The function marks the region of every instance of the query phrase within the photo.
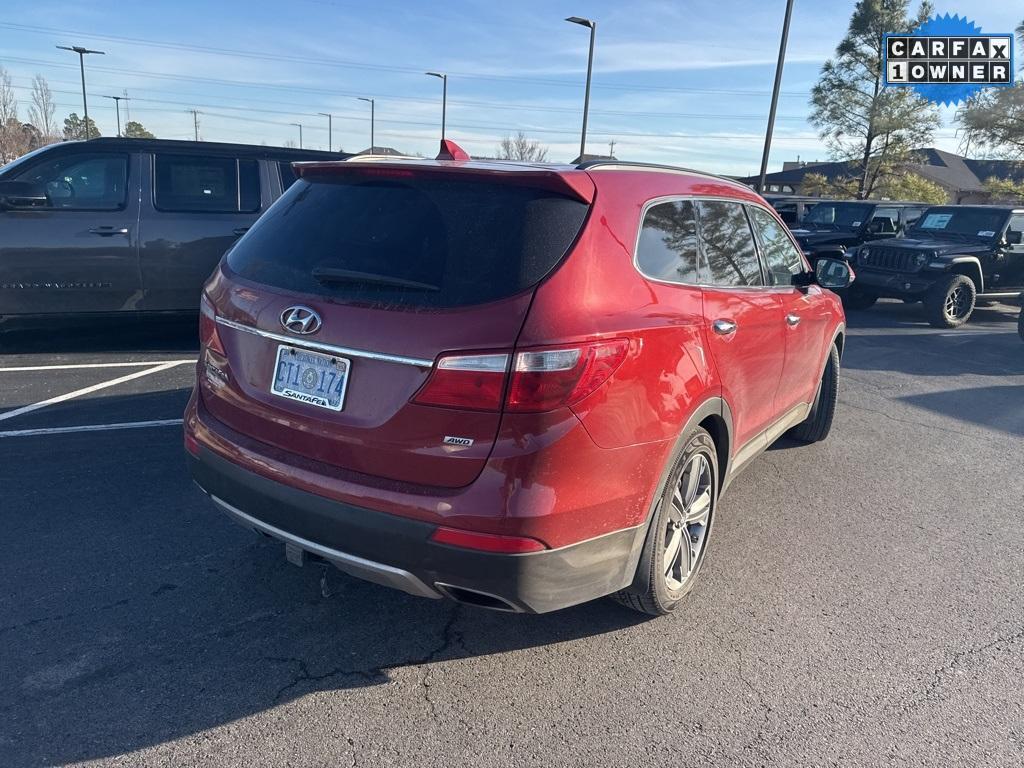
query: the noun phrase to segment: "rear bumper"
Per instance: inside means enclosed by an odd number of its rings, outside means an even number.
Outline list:
[[[193,478],[221,510],[243,525],[284,542],[289,559],[300,561],[299,551],[325,559],[351,575],[420,596],[438,598],[446,596],[475,605],[506,610],[542,613],[585,602],[625,588],[632,582],[645,533],[645,525],[618,531],[568,546],[526,554],[504,555],[457,548],[433,542],[430,537],[436,528],[434,524],[350,505],[301,490],[250,472],[200,446],[198,455],[187,454]]]

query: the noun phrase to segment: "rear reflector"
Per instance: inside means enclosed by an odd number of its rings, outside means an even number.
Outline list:
[[[590,395],[610,377],[623,361],[628,350],[628,341],[622,338],[568,348],[524,351],[516,355],[506,406],[511,412],[541,412],[572,404]]]
[[[484,354],[480,355],[449,355],[441,357],[432,371],[430,376],[413,401],[422,404],[473,410],[496,411],[500,409],[509,357],[507,354]]]
[[[215,309],[207,295],[203,293],[201,297],[199,331],[200,341],[203,346],[223,356],[225,352],[217,330]]]
[[[463,548],[487,552],[509,554],[519,554],[540,551],[547,548],[542,542],[528,537],[508,536],[473,532],[459,529],[444,527],[438,527],[430,538],[436,543]]]
[[[185,430],[184,435],[184,446],[186,451],[194,456],[198,456],[200,451],[200,446],[198,441],[192,434]]]

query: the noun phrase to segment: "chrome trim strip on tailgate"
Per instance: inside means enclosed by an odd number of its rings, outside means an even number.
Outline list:
[[[218,316],[215,321],[221,325],[237,330],[292,345],[344,356],[364,358],[409,365],[424,368],[432,368],[434,360],[415,358],[330,345],[298,337],[281,335],[232,321]]]
[[[439,599],[441,594],[408,571],[369,560],[324,546],[287,532],[251,516],[212,494],[209,497],[226,513],[243,526],[266,534],[283,542],[293,544],[308,552],[328,560],[340,569],[353,576],[419,596]]]

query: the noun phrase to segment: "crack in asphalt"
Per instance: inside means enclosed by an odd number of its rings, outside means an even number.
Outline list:
[[[360,669],[348,669],[341,667],[336,667],[322,674],[315,675],[310,672],[305,660],[297,657],[279,657],[265,656],[263,660],[282,664],[293,663],[297,665],[298,672],[291,681],[278,689],[272,700],[274,704],[278,704],[288,691],[305,682],[315,683],[334,678],[354,677],[371,682],[387,682],[387,676],[380,668]]]
[[[723,636],[709,626],[705,628],[722,646],[735,655],[737,664],[737,673],[741,681],[752,694],[759,704],[763,722],[753,737],[744,747],[744,749],[751,749],[764,739],[764,733],[769,723],[769,715],[772,710],[771,706],[765,698],[761,690],[753,685],[744,672],[743,655],[741,650],[733,644],[727,642]],[[757,658],[763,663],[763,659]]]
[[[991,641],[975,647],[955,652],[947,663],[932,672],[930,682],[925,686],[924,695],[905,704],[901,709],[903,714],[908,714],[931,701],[942,700],[935,694],[939,688],[967,659],[999,646],[1010,645],[1024,638],[1024,626],[1011,634],[998,637]]]
[[[280,702],[289,691],[304,683],[317,683],[327,680],[347,677],[360,679],[370,683],[385,682],[389,679],[383,667],[348,668],[339,666],[320,674],[312,674],[306,660],[298,657],[263,656],[264,661],[280,664],[295,664],[297,671],[290,680],[278,689],[271,700],[276,704]],[[455,629],[455,625],[461,616],[460,606],[455,605],[442,630],[440,643],[423,656],[388,666],[401,666],[424,667],[424,673],[420,683],[425,700],[430,708],[432,717],[436,720],[436,707],[430,696],[430,684],[431,670],[427,665],[436,660],[456,646],[465,649],[463,633]]]
[[[432,671],[428,665],[457,644],[465,650],[463,633],[454,629],[455,624],[461,616],[461,608],[457,603],[453,608],[449,617],[442,631],[440,644],[422,659],[411,664],[424,667],[424,671],[420,681],[424,699],[429,709],[431,717],[434,721],[438,720],[436,705],[430,694],[430,682]]]

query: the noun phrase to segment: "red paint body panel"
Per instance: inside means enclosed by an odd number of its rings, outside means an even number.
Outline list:
[[[724,290],[654,282],[643,277],[632,264],[641,213],[648,200],[671,195],[722,197],[765,206],[756,194],[736,184],[696,174],[635,169],[582,170],[468,162],[363,163],[366,168],[481,175],[514,183],[542,184],[592,204],[588,219],[566,258],[534,289],[493,304],[441,311],[383,310],[333,302],[323,297],[291,294],[242,280],[222,266],[206,289],[220,318],[280,335],[279,313],[296,303],[312,307],[324,317],[317,342],[432,361],[444,352],[503,352],[611,338],[628,339],[630,352],[609,379],[583,400],[547,413],[471,412],[410,403],[430,368],[354,357],[345,408],[338,414],[271,396],[268,382],[278,342],[222,325],[218,329],[228,357],[228,384],[217,387],[202,376],[186,413],[186,430],[199,444],[252,472],[321,496],[430,523],[486,533],[531,537],[557,548],[645,522],[666,460],[689,417],[710,398],[722,397],[734,417],[730,456],[790,407],[812,400],[830,344],[844,318],[837,297],[816,287]],[[299,165],[300,175],[359,172],[359,163]],[[727,338],[712,333],[711,325],[717,317],[735,320],[739,330]],[[442,445],[446,434],[473,439],[472,447]],[[785,315],[800,314],[798,327],[787,327]]]

